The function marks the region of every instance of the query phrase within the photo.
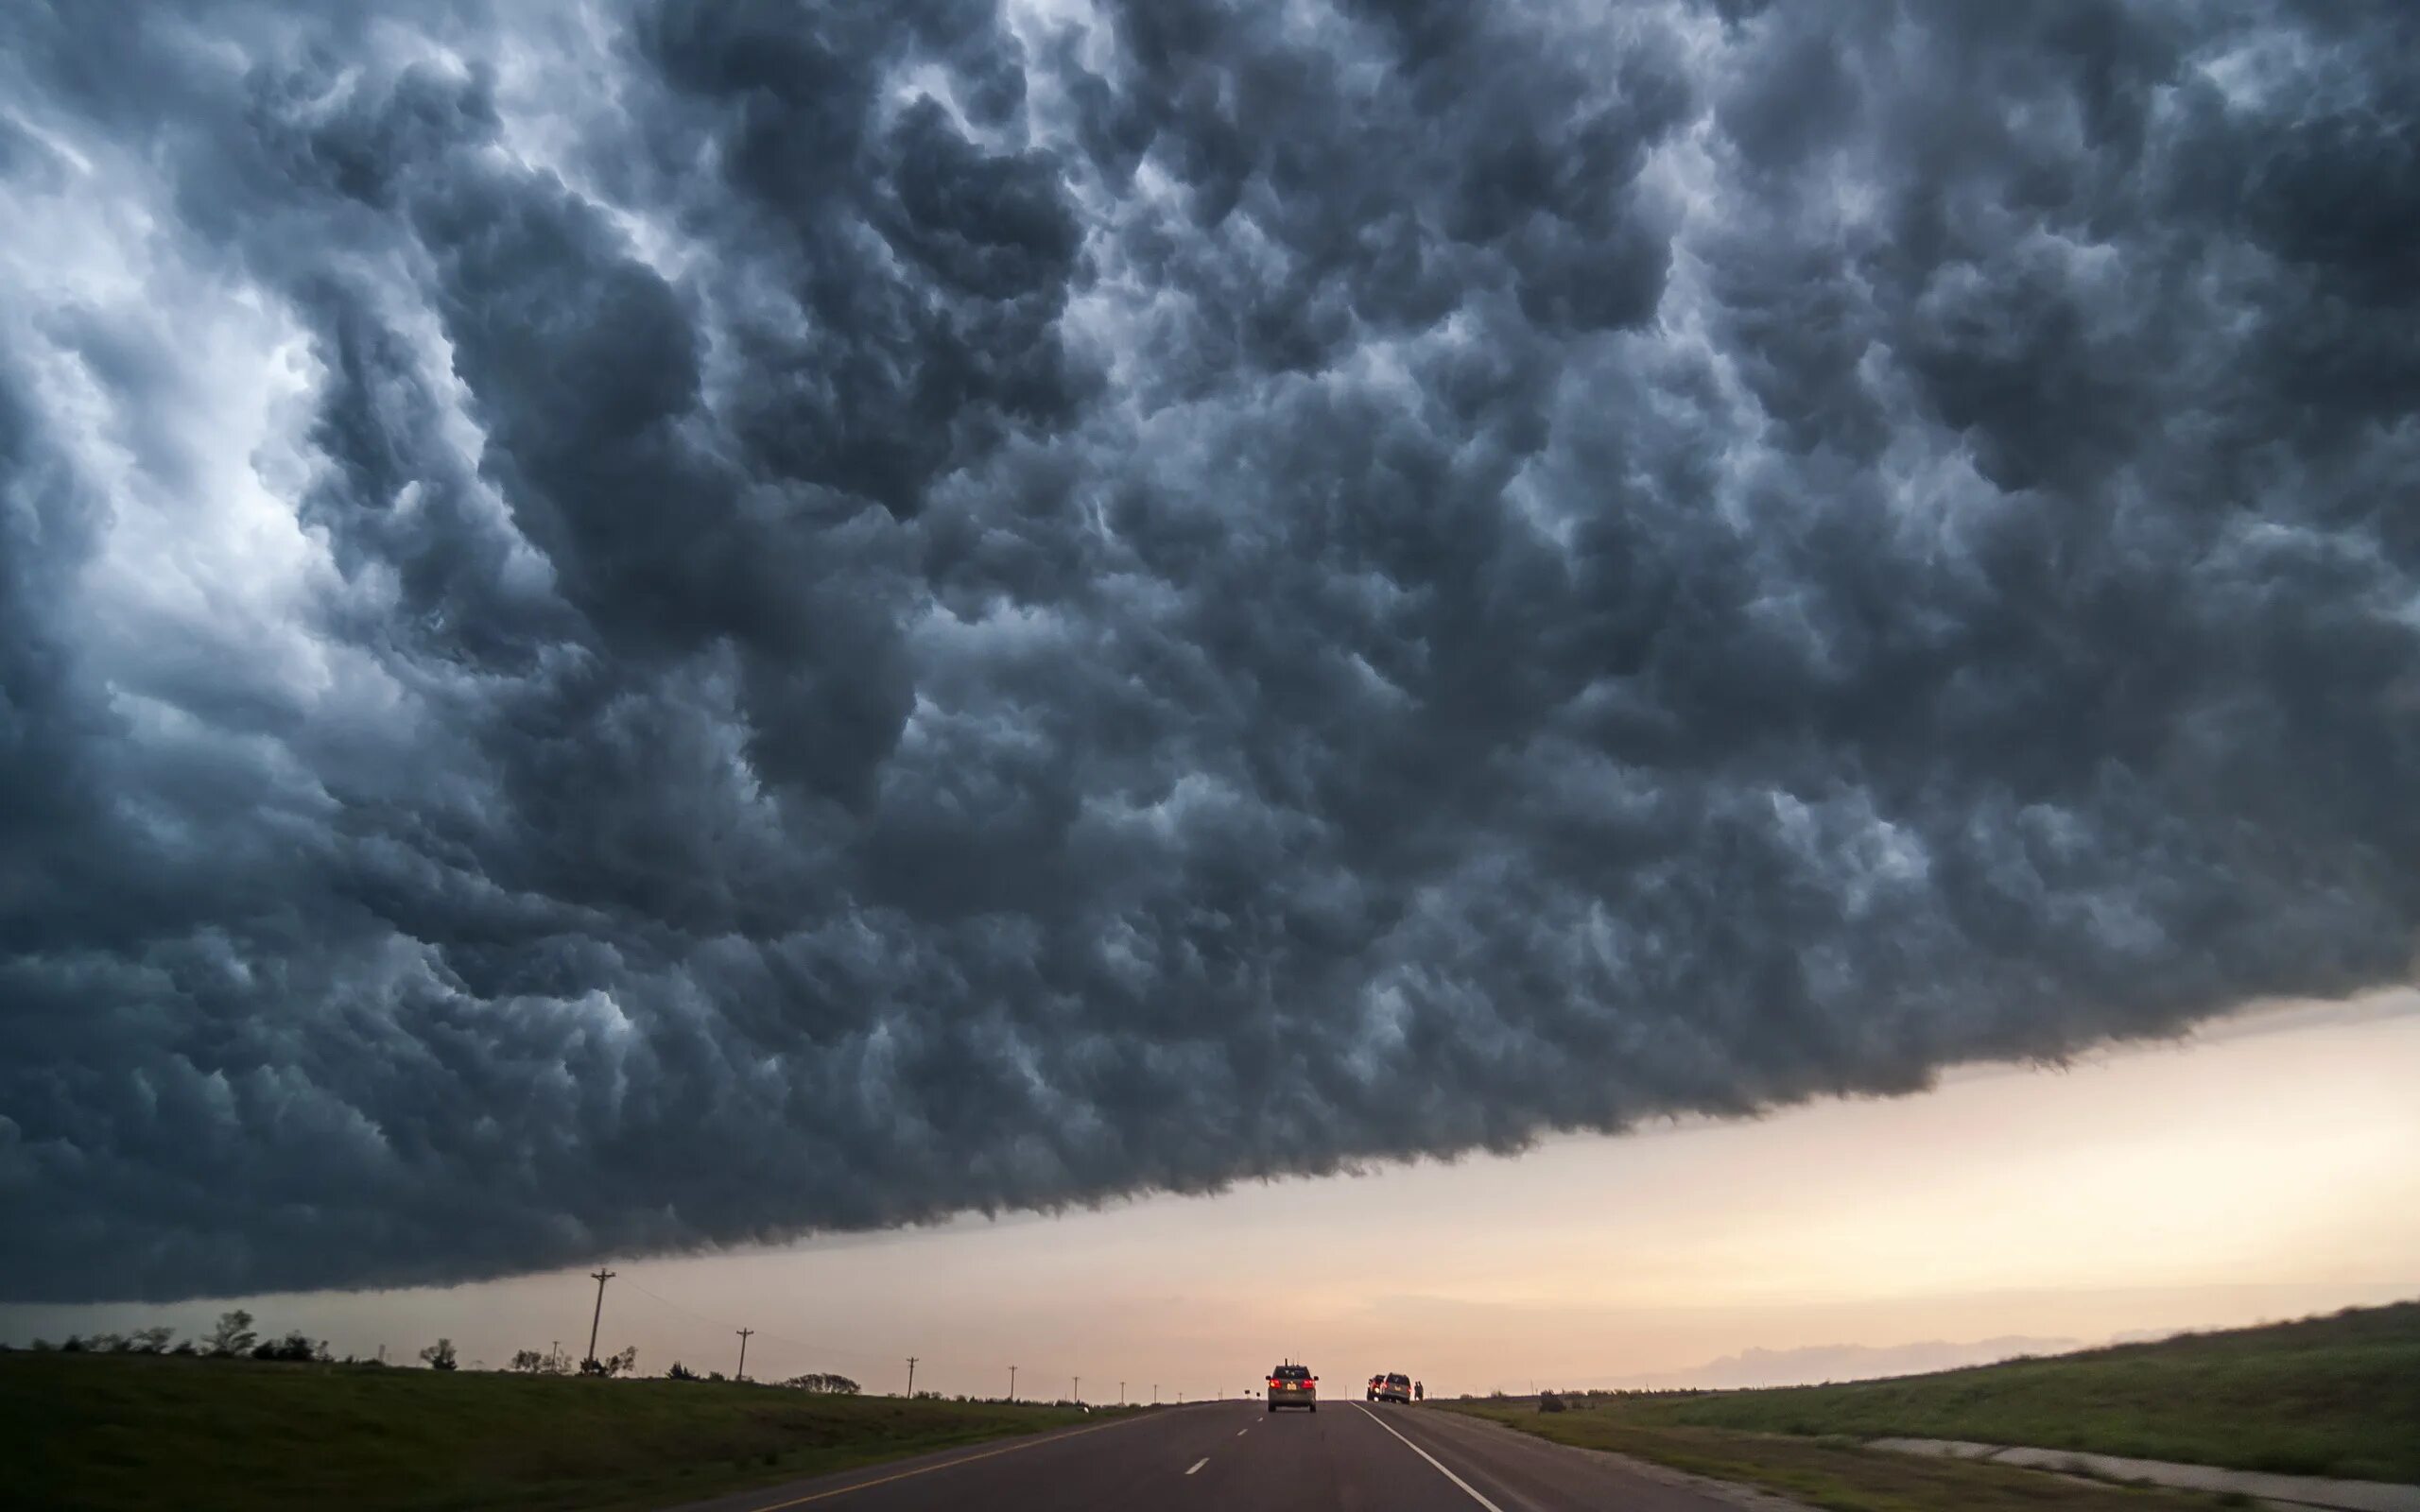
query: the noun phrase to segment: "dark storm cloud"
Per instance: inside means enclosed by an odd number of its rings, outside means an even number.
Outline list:
[[[428,1280],[1518,1144],[1545,1131],[1922,1086],[1943,1065],[2169,1032],[2264,993],[2340,994],[2406,978],[2420,900],[2420,514],[2416,30],[2396,7],[1631,8],[1609,13],[1403,3],[396,6],[337,12],[232,2],[168,12],[20,6],[0,26],[0,187],[22,239],[0,310],[0,1296],[67,1300]]]

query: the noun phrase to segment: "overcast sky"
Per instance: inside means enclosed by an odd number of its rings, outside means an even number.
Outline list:
[[[1018,1213],[1929,1087],[1945,1069],[2169,1035],[2261,997],[2329,999],[2408,981],[2420,906],[2420,23],[2404,4],[2163,3],[1897,8],[1187,0],[104,6],[61,1],[0,15],[0,1298],[60,1302],[457,1282],[984,1212]]]

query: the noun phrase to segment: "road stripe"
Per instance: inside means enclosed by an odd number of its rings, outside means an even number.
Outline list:
[[[1189,1476],[1194,1474],[1203,1468],[1207,1463],[1206,1456],[1198,1461],[1184,1471],[1185,1475]]]
[[[1145,1419],[1147,1415],[1138,1414],[1115,1421],[1028,1440],[959,1458],[757,1507],[752,1512],[778,1512],[863,1490],[1051,1443],[1059,1442]]]
[[[1417,1454],[1488,1512],[1504,1512],[1499,1506],[1462,1479],[1414,1442],[1399,1433],[1377,1416],[1359,1404],[1354,1404],[1381,1428]]]

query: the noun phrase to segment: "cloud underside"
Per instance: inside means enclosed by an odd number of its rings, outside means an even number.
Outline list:
[[[91,7],[60,0],[0,18],[0,1297],[72,1300],[429,1281],[1519,1145],[1544,1132],[1922,1087],[1940,1066],[2162,1034],[2264,994],[2339,995],[2406,978],[2420,900],[2420,31],[2397,6],[1536,7],[1370,0],[710,4]]]

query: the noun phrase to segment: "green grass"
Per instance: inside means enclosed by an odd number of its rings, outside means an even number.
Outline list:
[[[0,1355],[0,1454],[10,1494],[43,1508],[156,1512],[163,1508],[373,1512],[654,1508],[716,1494],[997,1437],[1094,1421],[1068,1408],[813,1396],[780,1388],[709,1383],[626,1382],[156,1357],[15,1352]]]
[[[1694,1394],[1623,1394],[1571,1398],[1578,1414],[1643,1428],[1724,1429],[1807,1436],[1918,1436],[2065,1449],[2285,1473],[2420,1484],[2420,1301],[2282,1324],[1920,1376],[1822,1386]]]
[[[1709,1428],[1636,1426],[1610,1410],[1581,1410],[1541,1416],[1530,1399],[1442,1403],[1473,1416],[1492,1418],[1552,1441],[1622,1453],[1715,1479],[1761,1486],[1831,1512],[2207,1512],[2231,1503],[2206,1495],[2149,1489],[2081,1480],[2003,1466],[1919,1457],[1861,1449],[1854,1441],[1789,1437]]]

